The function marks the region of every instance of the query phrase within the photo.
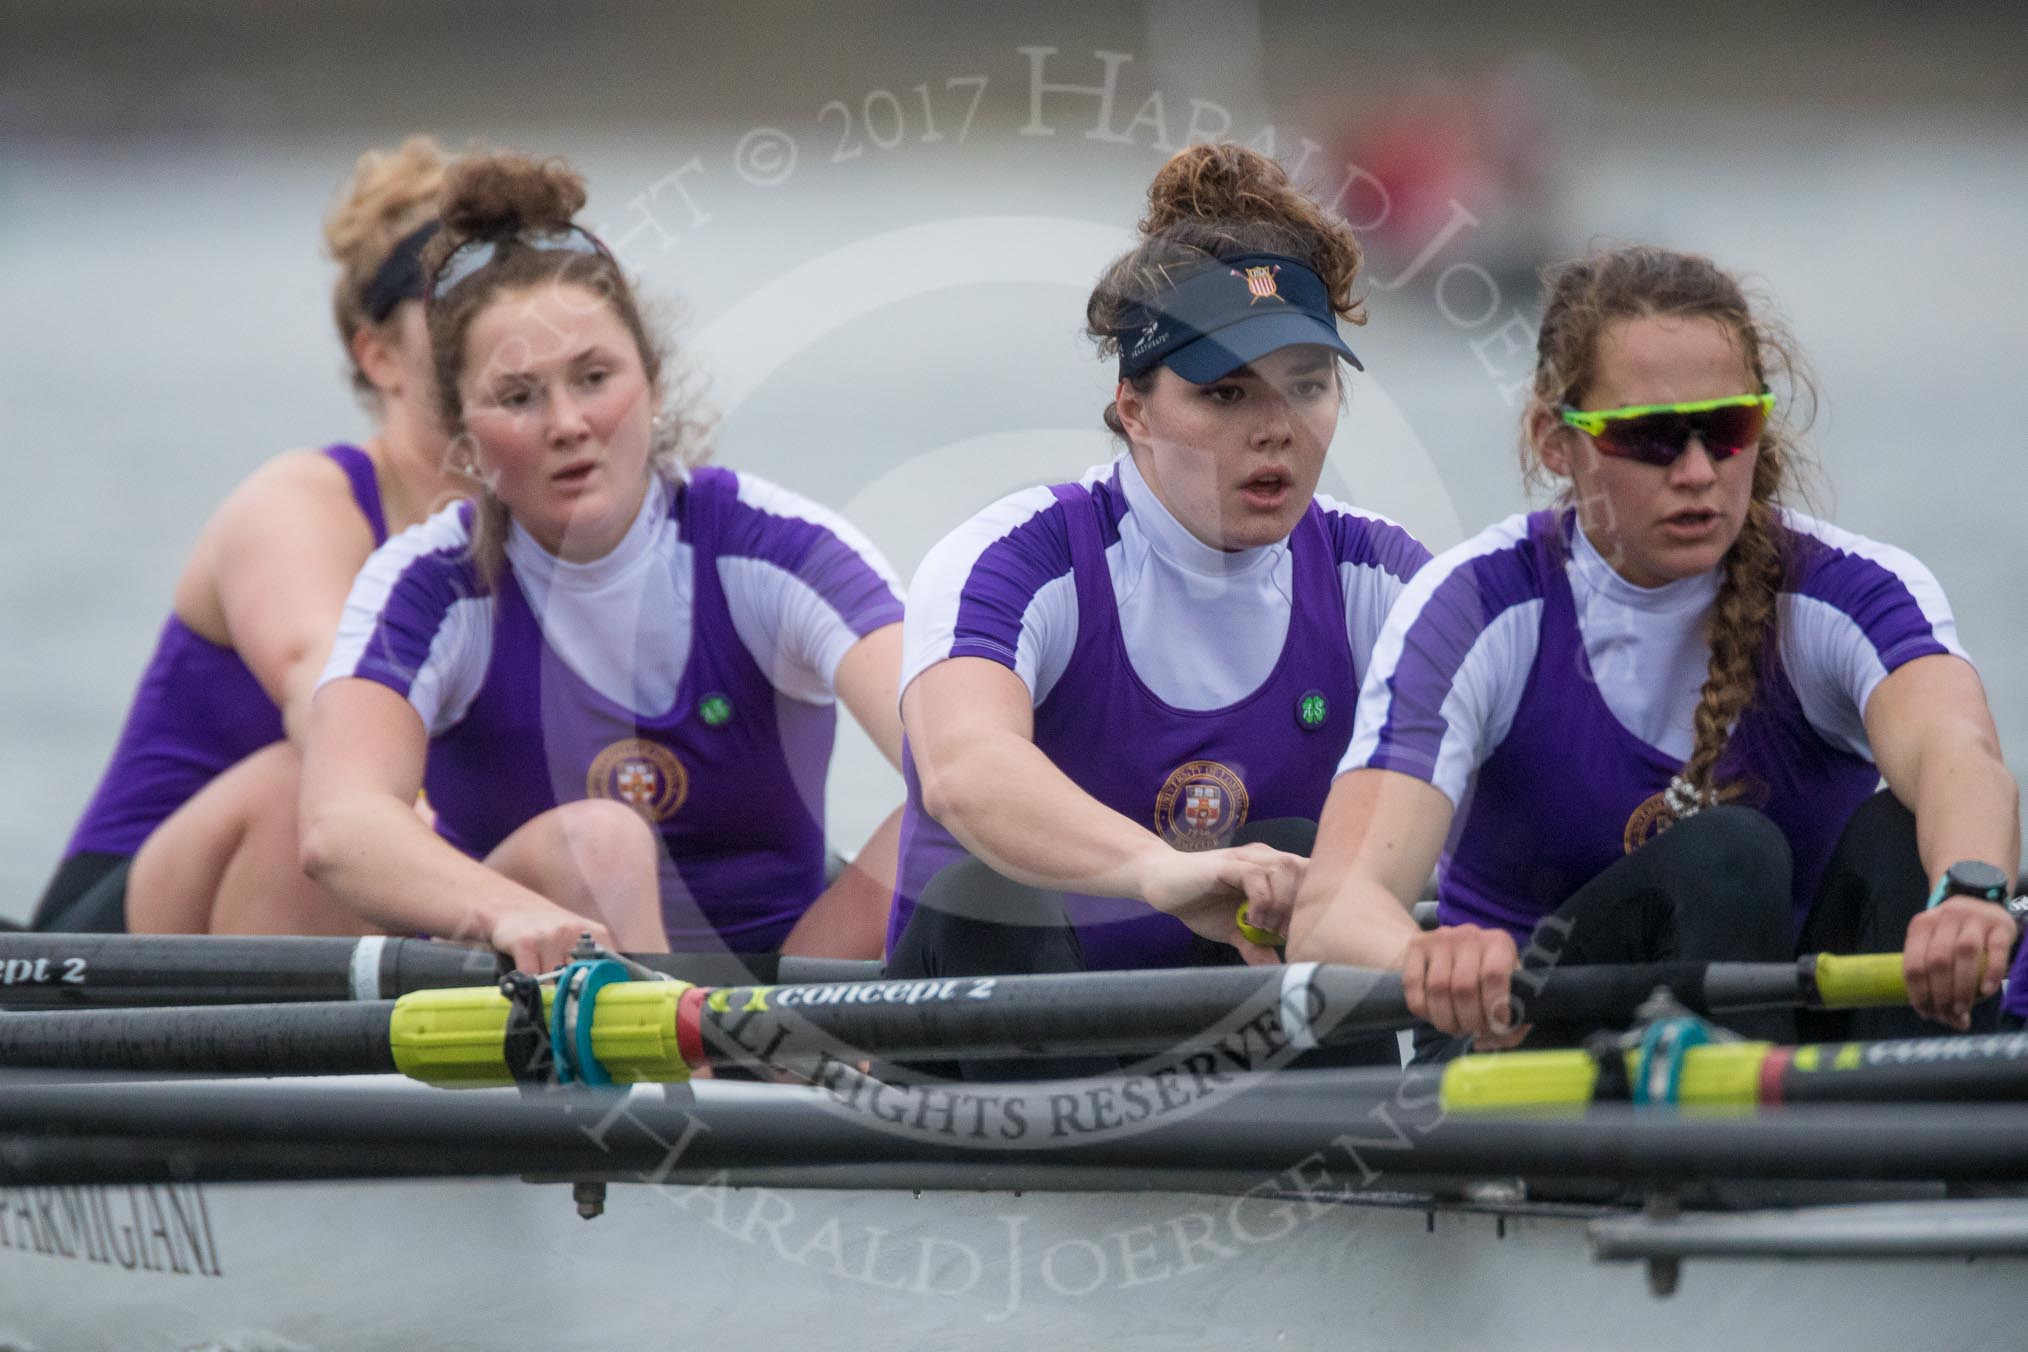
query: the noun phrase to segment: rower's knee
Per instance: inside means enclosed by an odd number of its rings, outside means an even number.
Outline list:
[[[1786,894],[1793,868],[1792,849],[1779,827],[1766,815],[1744,806],[1724,805],[1704,810],[1672,826],[1662,839],[1683,855],[1694,855],[1698,866],[1718,886],[1730,891],[1766,892],[1772,885]]]
[[[1285,853],[1308,857],[1312,855],[1318,826],[1314,821],[1298,817],[1284,817],[1251,822],[1240,828],[1234,835],[1233,844],[1238,845],[1253,843],[1263,844]]]
[[[611,799],[586,799],[562,805],[553,811],[550,826],[561,849],[561,857],[571,860],[572,883],[582,890],[582,899],[606,903],[641,892],[644,885],[652,886],[656,873],[659,841],[652,827],[635,810]]]
[[[1003,926],[1056,928],[1067,923],[1063,894],[1019,883],[1000,875],[978,859],[969,856],[944,867],[924,886],[916,904],[918,911],[928,910],[934,917],[948,917]]]
[[[1791,949],[1793,851],[1778,825],[1761,813],[1735,804],[1707,809],[1670,827],[1657,842],[1669,850],[1663,873],[1666,891],[1675,899],[1677,924],[1685,956],[1709,959],[1720,957],[1769,959],[1786,954]]]

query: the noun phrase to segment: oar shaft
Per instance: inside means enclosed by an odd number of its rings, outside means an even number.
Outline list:
[[[841,1060],[988,1060],[1050,1055],[1194,1054],[1236,1070],[1280,1064],[1294,1051],[1338,1044],[1406,1023],[1407,1012],[1397,974],[1302,964],[1291,966],[705,988],[622,981],[599,995],[590,1026],[594,1059],[617,1078],[681,1079],[687,1066],[746,1061],[805,1064],[827,1054]],[[280,1075],[397,1070],[437,1083],[495,1083],[508,1078],[508,1001],[492,986],[417,991],[399,1001],[0,1014],[0,1065],[116,1071],[202,1071]],[[1730,999],[1772,1003],[1802,985],[1799,967],[1717,968],[1673,964],[1638,968],[1574,968],[1546,973],[1528,990],[1516,989],[1524,1019],[1595,1024],[1623,1023],[1655,987],[1667,986],[1692,1008],[1708,1008],[1714,973]],[[1585,1101],[1596,1067],[1559,1062],[1554,1082],[1518,1079],[1551,1062],[1516,1056],[1485,1065],[1481,1099],[1498,1104]],[[1754,1102],[1746,1072],[1736,1067],[1714,1078],[1727,1102]],[[1721,1048],[1693,1052],[1694,1065],[1741,1053]],[[1482,1059],[1468,1058],[1457,1075],[1478,1074]],[[437,960],[427,946],[393,952]]]
[[[84,935],[0,933],[0,1008],[35,1009],[390,1000],[420,990],[491,985],[499,976],[499,961],[493,953],[452,944],[417,939],[274,936]],[[728,985],[761,981],[853,981],[877,978],[879,963],[763,954],[635,954],[633,960],[655,971],[697,984]]]
[[[17,1068],[281,1075],[383,1073],[396,1069],[389,1042],[390,1002],[341,1003],[0,1013],[0,1064]]]
[[[1399,973],[1300,963],[1291,967],[1180,969],[1057,976],[960,977],[885,981],[860,985],[740,986],[697,997],[683,1016],[696,1026],[704,1054],[726,1059],[795,1057],[843,1047],[895,1059],[1001,1059],[1048,1055],[1131,1055],[1249,1041],[1270,1056],[1287,1047],[1335,1046],[1412,1023]],[[1516,974],[1512,988],[1522,1021],[1601,1026],[1623,1026],[1659,987],[1696,1013],[1797,1004],[1804,999],[1806,980],[1797,964],[1673,964],[1579,967]]]
[[[708,1085],[692,1096],[633,1095],[623,1103],[488,1093],[448,1095],[314,1084],[31,1086],[0,1099],[0,1184],[101,1183],[271,1178],[522,1175],[634,1178],[659,1183],[766,1181],[768,1171],[818,1172],[877,1166],[859,1187],[980,1186],[980,1168],[1064,1171],[1067,1185],[1090,1188],[1094,1169],[1135,1172],[1142,1185],[1200,1186],[1207,1173],[1225,1170],[1245,1187],[1297,1169],[1322,1193],[1419,1176],[1565,1177],[1646,1180],[1761,1178],[2028,1180],[2028,1110],[2014,1105],[1803,1107],[1753,1120],[1674,1117],[1606,1107],[1579,1118],[1466,1119],[1441,1116],[1376,1118],[1367,1099],[1302,1090],[1303,1079],[1236,1084],[1231,1095],[1122,1131],[1062,1135],[1047,1111],[998,1116],[1013,1136],[912,1130],[804,1092],[720,1096]]]

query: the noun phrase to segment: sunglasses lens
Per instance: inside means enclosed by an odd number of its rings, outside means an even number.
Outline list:
[[[1766,422],[1766,411],[1759,403],[1711,410],[1691,416],[1702,441],[1715,459],[1740,453],[1758,443]]]
[[[1599,449],[1609,455],[1634,459],[1645,463],[1665,466],[1672,463],[1684,449],[1691,424],[1679,414],[1657,413],[1610,421],[1593,437]]]
[[[1758,403],[1691,413],[1656,413],[1608,421],[1592,439],[1603,453],[1660,466],[1669,466],[1685,451],[1689,437],[1694,431],[1713,460],[1727,459],[1758,443],[1766,421],[1766,410]]]

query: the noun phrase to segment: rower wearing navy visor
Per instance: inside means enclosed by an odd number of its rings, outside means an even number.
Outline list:
[[[1962,1029],[2001,982],[2018,927],[2002,905],[2018,860],[2018,788],[2003,763],[1985,695],[1935,577],[1908,554],[1785,508],[1798,452],[1790,399],[1808,388],[1790,339],[1709,259],[1648,247],[1589,256],[1551,275],[1524,438],[1531,464],[1564,486],[1553,508],[1507,519],[1441,556],[1415,580],[1389,619],[1362,690],[1357,729],[1330,798],[1291,934],[1291,957],[1400,967],[1410,1007],[1445,1033],[1511,1043],[1527,1015],[1510,978],[1530,942],[1530,965],[1660,960],[1776,960],[1804,951],[1901,951],[1912,1009],[1803,1016],[1809,1037],[1915,1035],[1929,1019]],[[1439,862],[1439,929],[1419,932],[1407,909]],[[1736,1020],[1743,1032],[1792,1041],[1796,1015],[1765,1013]]]
[[[1286,921],[1318,811],[1350,732],[1353,700],[1385,613],[1428,552],[1397,524],[1314,493],[1341,407],[1340,361],[1359,367],[1335,321],[1364,322],[1352,290],[1361,255],[1351,234],[1295,188],[1273,160],[1234,145],[1202,145],[1176,155],[1153,181],[1140,244],[1108,269],[1088,301],[1088,331],[1120,370],[1105,420],[1127,452],[1070,483],[1025,490],[987,507],[932,549],[912,584],[904,629],[903,711],[908,799],[890,942],[890,974],[915,976],[1167,967],[1276,958],[1238,927],[1244,901],[1254,937],[1271,943]],[[1067,1062],[1029,1071],[1097,1069]]]

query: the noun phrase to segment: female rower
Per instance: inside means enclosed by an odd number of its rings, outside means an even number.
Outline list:
[[[443,197],[444,230],[427,253],[427,318],[440,414],[478,488],[475,501],[454,506],[376,552],[355,584],[311,718],[303,791],[303,866],[363,916],[385,926],[485,941],[531,972],[557,966],[583,931],[626,949],[701,948],[877,953],[889,882],[870,848],[871,878],[854,870],[826,894],[822,798],[837,697],[898,763],[896,695],[901,606],[884,564],[858,533],[822,509],[755,477],[683,463],[695,415],[665,405],[676,392],[671,370],[614,258],[571,218],[586,200],[582,178],[560,164],[498,154],[453,165]],[[435,833],[409,808],[426,784]]]
[[[1257,936],[1283,928],[1330,777],[1349,735],[1354,695],[1384,614],[1428,553],[1393,522],[1314,494],[1344,398],[1338,359],[1359,365],[1334,321],[1364,322],[1353,288],[1361,253],[1349,232],[1294,187],[1272,159],[1234,145],[1198,145],[1175,156],[1154,179],[1138,245],[1106,270],[1087,303],[1088,329],[1103,355],[1117,356],[1120,383],[1104,418],[1127,451],[1074,482],[1020,492],[985,509],[932,549],[915,580],[908,612],[902,710],[909,743],[902,866],[890,928],[891,972],[930,975],[1136,968],[1275,958],[1236,927],[1242,901]]]
[[[206,524],[178,581],[173,605],[109,764],[35,916],[36,928],[65,931],[360,932],[360,920],[305,878],[296,864],[295,799],[300,761],[294,748],[354,574],[387,534],[417,523],[454,488],[442,469],[445,437],[436,418],[420,297],[420,252],[432,233],[445,160],[433,141],[415,136],[395,150],[363,154],[324,226],[325,245],[341,268],[332,304],[356,390],[373,418],[374,434],[363,443],[288,452],[266,463],[231,493]]]
[[[1400,967],[1411,1008],[1445,1032],[1514,1039],[1510,976],[1531,933],[1539,961],[1786,960],[1799,951],[1900,949],[1914,1013],[1964,1029],[1976,1000],[1997,990],[2017,926],[1999,905],[2017,865],[2018,789],[2002,762],[1984,694],[1935,578],[1910,555],[1783,508],[1798,453],[1791,400],[1804,389],[1791,341],[1708,259],[1652,248],[1619,248],[1561,268],[1550,282],[1525,430],[1526,455],[1566,486],[1556,507],[1502,521],[1432,562],[1392,613],[1363,688],[1356,731],[1320,826],[1317,853],[1297,904],[1291,956]],[[1438,930],[1420,933],[1407,911],[1441,853]],[[1854,1016],[1853,1034],[1874,1037],[1924,1026],[1905,1009]],[[1796,1023],[1785,1013],[1736,1020],[1758,1036],[1792,1037]]]

